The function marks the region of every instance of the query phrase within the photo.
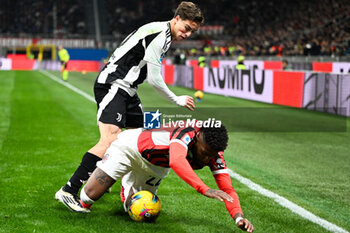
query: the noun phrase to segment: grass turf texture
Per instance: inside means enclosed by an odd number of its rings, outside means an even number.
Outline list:
[[[172,172],[161,184],[158,193],[163,208],[156,224],[134,223],[123,210],[119,195],[119,182],[114,186],[111,194],[107,194],[92,207],[92,213],[85,215],[71,212],[65,207],[54,199],[54,194],[70,177],[80,162],[83,154],[98,141],[98,131],[96,125],[96,105],[88,100],[36,71],[0,71],[0,80],[0,232],[236,232],[240,232],[227,212],[223,203],[200,195]],[[348,127],[346,132],[297,133],[231,132],[229,146],[225,153],[225,158],[229,168],[321,217],[350,231],[350,170],[349,143],[350,135]],[[257,232],[328,232],[321,227],[300,217],[271,200],[255,192],[233,179],[232,183],[239,196],[245,216],[254,224]],[[271,105],[234,98],[205,94],[202,104],[197,102],[197,107],[225,106],[254,108],[271,107]],[[144,107],[173,106],[162,98],[147,84],[142,84],[138,92]],[[93,83],[97,74],[93,73],[84,74],[71,72],[68,82],[93,96]],[[203,169],[197,173],[210,187],[217,187],[209,169]],[[292,115],[302,113],[307,117],[322,118],[325,114],[289,108],[285,111]],[[193,95],[194,91],[182,88],[170,87],[175,93]],[[51,72],[59,77],[58,72]]]

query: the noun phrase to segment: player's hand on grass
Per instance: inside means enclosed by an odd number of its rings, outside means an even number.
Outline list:
[[[233,201],[233,199],[230,195],[225,192],[221,190],[210,189],[208,190],[203,194],[207,197],[211,198],[215,198],[221,201],[226,201],[224,200],[231,202]]]
[[[194,110],[195,106],[194,102],[192,97],[184,95],[182,96],[178,96],[176,102],[177,105],[186,107],[187,108],[192,111]]]
[[[194,101],[192,97],[188,96],[187,95],[186,104],[185,106],[190,110],[193,111],[195,107]]]
[[[248,219],[243,218],[243,219],[240,220],[237,224],[237,225],[241,230],[249,232],[253,232],[254,230],[254,226],[250,223]]]

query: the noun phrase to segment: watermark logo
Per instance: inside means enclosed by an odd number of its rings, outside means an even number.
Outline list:
[[[156,112],[144,112],[144,117],[143,128],[148,129],[157,129],[161,128],[161,114],[158,109]]]
[[[195,127],[200,128],[202,127],[213,128],[221,127],[221,121],[214,118],[208,118],[205,120],[198,120],[192,117],[192,115],[184,114],[164,114],[160,113],[158,108],[157,112],[153,111],[145,111],[144,114],[143,128],[146,129],[151,129],[170,128],[174,128],[181,127],[179,128]],[[162,117],[164,119],[161,119],[161,115]]]

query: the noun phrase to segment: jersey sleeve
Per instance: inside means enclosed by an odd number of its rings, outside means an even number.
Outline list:
[[[178,128],[173,131],[171,137],[169,148],[169,165],[179,177],[194,188],[198,193],[204,194],[209,188],[196,174],[193,170],[190,164],[186,158],[188,150],[188,145],[195,137],[196,133],[194,128],[189,127],[189,128],[182,129]]]
[[[145,50],[145,54],[143,59],[146,63],[147,69],[147,81],[161,96],[175,104],[178,104],[178,97],[169,89],[165,83],[161,74],[161,60],[168,47],[167,48],[167,43],[168,37],[164,31],[152,32],[158,24],[153,24],[156,25],[148,29],[152,33],[145,37],[144,41],[146,49]]]
[[[161,67],[152,63],[147,62],[147,80],[150,85],[162,96],[166,99],[170,101],[175,104],[177,104],[177,100],[178,98],[167,86],[164,81],[162,76],[161,75]]]
[[[226,201],[225,202],[225,206],[232,218],[238,213],[243,214],[240,204],[238,196],[232,185],[231,179],[228,173],[228,172],[223,155],[223,152],[219,152],[212,161],[211,161],[209,166],[212,172],[219,189],[225,192],[230,195],[233,199],[233,203]]]

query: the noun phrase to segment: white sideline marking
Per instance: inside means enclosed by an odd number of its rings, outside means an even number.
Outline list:
[[[258,192],[262,195],[272,199],[279,204],[284,207],[290,210],[303,218],[308,220],[319,225],[329,231],[337,233],[350,233],[344,229],[317,216],[303,208],[290,201],[283,197],[266,189],[261,186],[242,176],[236,173],[230,169],[227,169],[231,177],[234,178],[251,189]],[[95,102],[94,98],[79,89],[64,81],[54,75],[43,70],[39,71],[53,80],[65,86],[75,92],[81,95],[90,101]]]
[[[319,225],[329,231],[339,233],[349,233],[349,232],[340,227],[321,218],[301,207],[281,196],[268,190],[246,178],[236,173],[230,169],[228,169],[228,171],[231,177],[234,178],[251,189],[255,191],[256,191],[262,195],[272,199],[276,202],[280,204],[282,206],[290,210],[303,218],[308,220]]]
[[[56,76],[44,70],[39,70],[39,72],[40,72],[51,79],[63,85],[68,88],[84,97],[89,100],[95,103],[95,99],[91,96],[77,88],[69,83],[64,81]]]

